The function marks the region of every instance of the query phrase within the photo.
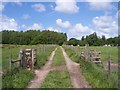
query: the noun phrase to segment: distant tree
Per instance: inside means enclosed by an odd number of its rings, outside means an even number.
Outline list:
[[[69,40],[67,44],[70,45],[77,46],[79,42],[77,39],[73,38],[69,39]]]
[[[84,37],[83,35],[81,39],[83,42],[85,38]]]

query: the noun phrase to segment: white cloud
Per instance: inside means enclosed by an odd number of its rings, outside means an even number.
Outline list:
[[[29,19],[30,17],[30,15],[26,14],[25,14],[21,17],[24,19]]]
[[[56,22],[57,25],[63,28],[66,28],[67,29],[71,27],[71,25],[69,21],[62,22],[62,20],[61,19],[57,19]]]
[[[14,2],[20,6],[22,6],[22,2],[19,0],[14,0]]]
[[[58,29],[52,27],[48,27],[47,31],[48,30],[58,32],[62,32],[60,31],[62,30]]]
[[[56,5],[55,10],[61,12],[71,14],[79,12],[79,6],[78,8],[77,4],[75,0],[69,0],[69,2],[66,0],[56,0],[55,4],[56,2]]]
[[[20,26],[19,28],[18,24],[14,18],[10,18],[4,15],[0,15],[0,30],[15,30],[15,31],[19,30]]]
[[[39,3],[40,4],[35,4],[31,6],[37,11],[40,12],[46,11],[46,9],[44,5]]]
[[[33,25],[28,27],[27,30],[41,30],[43,28],[41,24],[34,23]]]
[[[56,22],[56,24],[62,28],[69,30],[68,31],[69,38],[72,37],[79,39],[83,36],[86,35],[87,35],[93,32],[94,31],[87,26],[85,26],[80,23],[74,24],[76,25],[70,25],[72,24],[68,21],[62,22],[62,20],[61,19],[57,19]]]
[[[110,10],[114,8],[112,4],[109,2],[89,2],[89,6],[91,10],[104,10],[102,11]]]
[[[94,17],[93,20],[93,25],[94,25],[97,32],[100,32],[108,35],[109,36],[114,37],[112,36],[117,36],[118,32],[118,24],[117,19],[113,18],[115,17],[109,16],[102,16],[98,17]]]
[[[75,25],[70,29],[69,28],[69,32],[67,33],[71,34],[69,35],[78,39],[81,39],[82,36],[85,36],[90,34],[93,33],[93,30],[87,26],[82,25],[81,23],[78,23]]]

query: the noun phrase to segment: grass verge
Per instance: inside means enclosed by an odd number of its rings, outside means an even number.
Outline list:
[[[72,88],[72,87],[69,74],[67,71],[50,71],[47,76],[45,80],[40,88]]]
[[[32,78],[33,80],[34,74],[34,73],[35,72],[26,70],[20,69],[14,69],[14,72],[7,72],[7,74],[3,75],[2,78],[2,87],[3,89],[8,88],[25,88],[28,84],[28,83]]]
[[[63,53],[60,47],[58,47],[55,53],[54,57],[52,61],[52,66],[56,66],[65,65],[65,61],[64,58]]]
[[[68,56],[74,61],[76,61],[80,63],[80,67],[81,67],[80,69],[82,70],[82,74],[84,75],[86,79],[93,88],[118,88],[118,77],[117,79],[118,72],[111,72],[111,75],[108,75],[108,72],[104,70],[104,69],[101,65],[97,65],[90,62],[86,62],[80,58],[79,53],[77,53],[73,52],[70,48],[64,47],[66,52],[67,52]]]

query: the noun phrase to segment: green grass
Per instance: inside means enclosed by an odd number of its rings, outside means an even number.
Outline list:
[[[65,50],[70,58],[74,61],[79,62],[80,64],[81,69],[82,73],[85,77],[86,79],[92,87],[99,88],[117,88],[118,86],[117,87],[118,83],[117,85],[118,77],[117,79],[118,75],[118,72],[112,72],[111,75],[108,76],[107,70],[106,72],[103,67],[101,65],[97,65],[90,62],[83,62],[85,61],[81,59],[79,55],[79,52],[78,51],[74,51],[75,49],[74,50],[65,46],[64,45]],[[82,48],[80,51],[81,51],[84,49]],[[78,48],[80,47],[76,47],[74,48]]]
[[[58,47],[53,58],[52,62],[52,66],[56,66],[65,65],[65,60],[63,54],[63,53],[60,47]]]
[[[72,88],[71,81],[70,80],[69,73],[66,71],[50,71],[47,76],[45,80],[42,84],[40,88]]]
[[[10,73],[9,70],[9,57],[12,52],[12,56],[15,61],[18,58],[19,52],[21,48],[36,48],[37,50],[37,64],[35,65],[35,69],[37,69],[43,66],[46,62],[51,53],[55,48],[57,46],[49,45],[9,45],[5,44],[7,45],[2,45],[4,46],[0,48],[2,48],[2,71],[4,72],[3,81],[2,79],[3,88],[23,88],[27,86],[29,82],[34,76],[34,75],[33,71],[28,71],[24,69],[20,69],[17,65],[18,64],[12,65],[12,69]]]
[[[114,63],[118,62],[118,47],[108,47],[102,46],[104,47],[100,46],[98,47],[91,47],[91,49],[96,49],[97,51],[101,51],[101,60],[104,61],[108,60],[109,55],[111,55],[112,59],[113,64]]]
[[[41,49],[37,54],[37,63],[35,67],[36,68],[40,68],[45,65],[45,64],[48,60],[48,59],[50,56],[53,50],[55,50],[55,47],[57,46],[48,46],[44,47],[47,49],[45,51],[44,48],[40,47],[42,48],[38,48]]]
[[[2,53],[2,69],[5,73],[8,69],[9,67],[9,58],[12,53],[12,56],[13,60],[17,60],[19,53],[20,49],[23,48],[36,48],[37,50],[37,63],[35,67],[35,68],[39,68],[43,66],[46,62],[51,53],[55,48],[57,46],[47,45],[42,46],[44,45],[13,45],[5,44],[4,46],[3,44]]]
[[[33,71],[31,71],[20,69],[14,69],[14,72],[7,72],[7,74],[2,76],[2,88],[25,88],[28,84],[28,83],[34,76],[34,75]]]
[[[101,53],[101,61],[106,61],[104,62],[108,61],[108,58],[111,54],[113,64],[114,63],[118,63],[118,47],[112,47],[98,46],[90,46],[89,48],[93,50],[97,49],[96,50],[96,51],[100,51]],[[69,52],[69,50],[72,50],[73,53],[76,53],[80,56],[80,53],[83,52],[84,48],[83,46],[73,46],[75,47],[68,46],[64,46],[68,53],[69,54],[72,54],[70,53]],[[75,57],[72,55],[73,59]],[[78,62],[75,60],[74,60],[74,61]],[[75,54],[74,55],[77,56]]]

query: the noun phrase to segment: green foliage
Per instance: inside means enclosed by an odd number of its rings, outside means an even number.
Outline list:
[[[74,38],[71,38],[68,42],[67,44],[70,45],[77,46],[78,44],[78,40]]]
[[[67,71],[50,71],[47,76],[45,80],[40,88],[62,88],[60,87],[65,88],[72,88],[72,87],[69,74]]]
[[[5,44],[15,44],[24,45],[28,45],[33,44],[31,45],[40,44],[55,44],[62,45],[66,40],[67,42],[67,37],[66,33],[60,33],[52,31],[47,30],[43,31],[29,30],[25,32],[11,31],[1,31],[2,33],[2,43]]]
[[[71,38],[67,43],[68,45],[72,45],[77,46],[75,45],[85,46],[85,44],[89,44],[91,46],[101,46],[105,45],[105,44],[114,46],[118,46],[120,39],[120,38],[117,37],[111,38],[106,39],[106,38],[103,34],[102,37],[98,37],[96,32],[93,32],[95,33],[85,36],[87,37],[83,36],[82,36],[81,40],[78,40],[74,38]]]
[[[65,65],[65,62],[64,57],[62,51],[60,47],[58,47],[53,58],[52,62],[52,66],[56,66]]]

